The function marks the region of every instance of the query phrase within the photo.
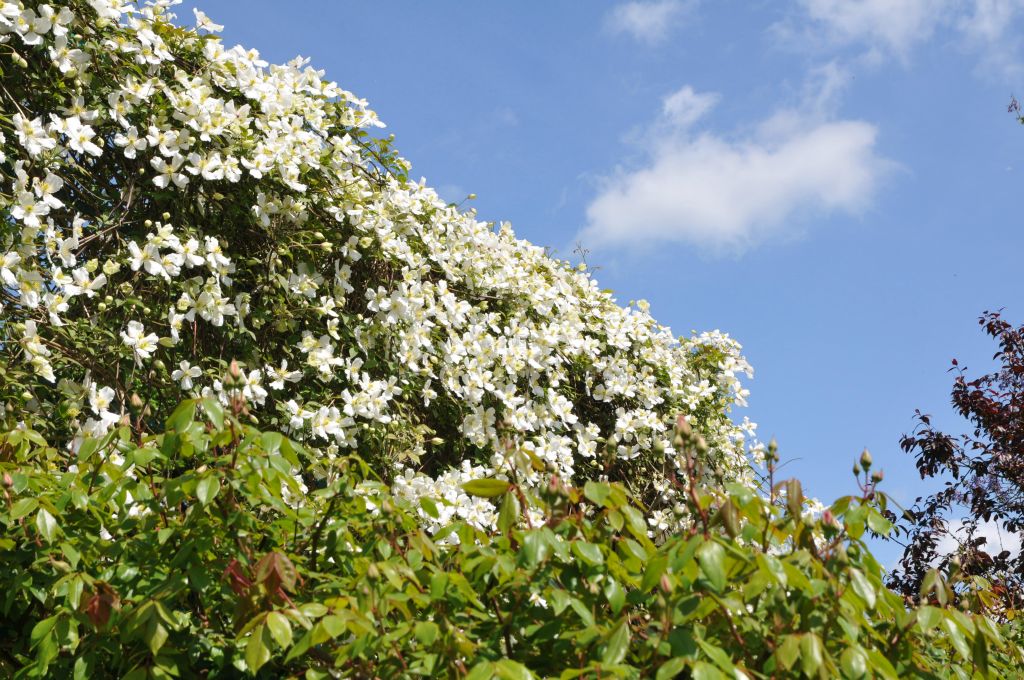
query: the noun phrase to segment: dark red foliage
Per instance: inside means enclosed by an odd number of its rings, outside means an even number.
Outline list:
[[[997,342],[1000,350],[993,357],[1000,365],[994,372],[971,379],[955,360],[950,370],[956,373],[952,394],[952,405],[973,427],[973,431],[955,437],[934,428],[928,415],[916,412],[918,426],[912,434],[903,436],[900,446],[908,453],[913,453],[922,478],[946,478],[944,489],[930,496],[916,499],[915,506],[906,513],[902,528],[908,540],[899,568],[892,573],[889,585],[909,596],[915,596],[927,571],[935,564],[945,568],[955,556],[967,573],[984,576],[996,583],[1007,605],[1017,609],[1024,598],[1024,555],[1015,555],[987,542],[979,533],[980,524],[996,520],[1005,544],[1007,538],[1024,536],[1024,326],[1016,328],[1002,319],[998,312],[987,312],[978,319],[985,332]],[[960,547],[954,555],[939,555],[938,544],[947,535]],[[963,529],[954,535],[949,529],[949,521],[963,518]]]

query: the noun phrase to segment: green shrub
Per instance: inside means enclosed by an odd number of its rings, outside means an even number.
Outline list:
[[[437,516],[439,508],[427,498],[415,509],[389,495],[359,458],[344,457],[325,464],[293,440],[240,423],[241,404],[228,413],[214,400],[186,402],[169,418],[166,432],[134,441],[128,426],[83,443],[70,470],[65,455],[28,429],[7,433],[0,441],[5,500],[1,510],[3,570],[0,574],[0,668],[19,677],[218,677],[258,672],[267,677],[637,678],[902,677],[1011,677],[1024,661],[1017,631],[978,615],[987,602],[983,582],[935,572],[923,594],[932,604],[913,606],[882,586],[883,571],[862,542],[866,530],[886,532],[885,499],[865,478],[864,494],[841,499],[816,517],[805,516],[797,482],[785,482],[785,504],[763,498],[740,484],[719,492],[689,484],[680,490],[694,522],[689,530],[660,544],[651,541],[645,508],[618,483],[589,482],[579,489],[552,477],[539,489],[490,478],[467,483],[467,491],[499,502],[498,528],[490,533],[459,521],[430,536],[416,512]],[[695,451],[691,433],[683,431],[680,450]]]

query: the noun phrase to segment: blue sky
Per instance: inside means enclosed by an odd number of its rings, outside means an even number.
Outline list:
[[[850,467],[865,445],[886,473],[885,487],[902,502],[928,490],[897,443],[919,407],[953,428],[961,426],[949,408],[950,358],[984,370],[994,350],[974,323],[981,311],[1004,307],[1010,321],[1024,322],[1020,266],[1024,130],[1006,110],[1012,93],[1024,94],[1024,0],[805,0],[497,3],[218,0],[197,3],[224,28],[225,42],[258,49],[271,62],[302,55],[342,86],[369,100],[419,175],[452,201],[473,193],[481,219],[511,221],[518,234],[569,258],[580,240],[602,286],[616,290],[621,302],[647,298],[656,317],[679,333],[719,328],[741,341],[756,371],[748,412],[765,438],[776,435],[789,472],[801,477],[808,492],[827,500],[854,490]],[[191,24],[191,0],[178,15]]]

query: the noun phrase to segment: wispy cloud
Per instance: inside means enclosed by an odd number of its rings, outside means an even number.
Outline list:
[[[1021,26],[1019,21],[1024,15],[1024,0],[974,0],[969,10],[961,15],[957,22],[957,27],[962,34],[968,47],[980,53],[979,73],[989,79],[997,78],[1007,80],[1014,85],[1019,85],[1024,78],[1024,58],[1021,54]]]
[[[682,129],[688,128],[699,119],[709,112],[718,103],[720,96],[716,93],[696,93],[691,86],[686,86],[663,99],[662,115],[666,121],[672,125]]]
[[[786,24],[791,36],[800,40],[842,46],[854,44],[865,46],[877,56],[890,55],[905,58],[917,44],[929,38],[959,0],[798,0],[803,13],[798,24]]]
[[[626,34],[639,41],[652,45],[664,41],[673,29],[687,17],[697,5],[696,0],[650,0],[628,2],[617,5],[608,12],[605,22],[606,27],[612,34]]]
[[[908,64],[915,49],[935,37],[957,45],[979,59],[979,74],[989,79],[1019,81],[1024,75],[1024,59],[1022,55],[1021,20],[1024,16],[1024,0],[797,0],[796,12],[771,28],[782,45],[797,49],[829,50],[852,49],[867,63],[882,64],[892,57]]]
[[[874,198],[882,177],[895,165],[876,153],[877,128],[860,120],[835,120],[830,113],[841,73],[832,65],[818,71],[814,88],[808,88],[799,106],[781,110],[756,124],[748,134],[732,135],[710,132],[695,134],[690,130],[719,98],[713,93],[698,94],[687,86],[665,98],[660,116],[649,128],[646,160],[638,167],[622,169],[604,180],[599,193],[587,208],[587,225],[579,237],[589,246],[644,246],[656,242],[684,242],[714,250],[743,250],[773,235],[788,235],[802,229],[808,215],[836,212],[857,214],[867,208]]]
[[[1022,547],[1020,534],[1008,531],[995,520],[979,522],[973,537],[982,537],[987,540],[980,548],[993,556],[1005,550],[1013,557],[1019,555]],[[941,537],[936,547],[938,553],[943,556],[953,554],[967,537],[963,520],[951,520],[947,526],[947,534]]]

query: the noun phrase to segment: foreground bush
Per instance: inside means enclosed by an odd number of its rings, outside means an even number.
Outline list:
[[[772,502],[737,484],[720,493],[689,484],[679,491],[695,521],[690,530],[659,545],[651,541],[645,511],[620,484],[591,482],[578,489],[553,478],[536,490],[492,478],[467,482],[465,491],[500,503],[499,528],[491,533],[457,521],[432,536],[424,531],[416,511],[437,517],[442,507],[426,499],[415,509],[390,496],[358,457],[324,462],[290,439],[240,423],[241,403],[226,413],[215,400],[185,402],[167,422],[167,432],[134,440],[127,426],[83,443],[70,470],[65,455],[30,430],[13,431],[0,437],[0,462],[4,483],[0,545],[0,672],[21,677],[202,677],[260,673],[267,677],[445,677],[460,678],[601,677],[714,678],[1011,677],[1024,661],[1017,633],[977,614],[989,601],[982,582],[933,571],[922,595],[930,604],[910,606],[882,585],[882,570],[861,541],[866,530],[886,531],[885,502],[865,476],[862,495],[841,499],[817,517],[805,516],[798,483],[785,482],[785,503]],[[676,438],[680,450],[692,452],[699,442],[685,427]]]

